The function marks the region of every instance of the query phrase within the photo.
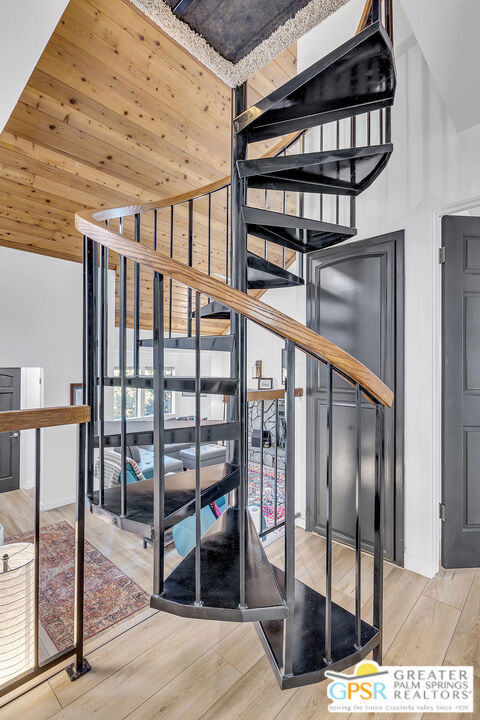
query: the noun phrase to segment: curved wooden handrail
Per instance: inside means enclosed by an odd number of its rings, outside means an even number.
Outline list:
[[[7,411],[0,412],[0,432],[18,431],[23,430],[87,423],[90,419],[90,407],[85,405],[79,406],[66,406],[42,408]]]
[[[153,271],[169,277],[217,301],[282,338],[291,340],[302,351],[332,365],[338,371],[353,383],[359,383],[364,391],[372,398],[389,407],[393,401],[393,393],[376,375],[345,351],[295,320],[243,292],[226,285],[221,281],[166,255],[140,245],[111,230],[98,223],[98,213],[93,210],[76,213],[75,220],[76,228],[85,236],[119,254]]]

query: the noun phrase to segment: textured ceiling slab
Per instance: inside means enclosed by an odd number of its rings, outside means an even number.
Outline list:
[[[348,1],[344,0],[271,0],[267,2],[259,0],[195,0],[176,10],[183,16],[178,18],[174,11],[178,4],[178,0],[129,0],[140,10],[176,41],[231,87],[241,84],[282,51]]]

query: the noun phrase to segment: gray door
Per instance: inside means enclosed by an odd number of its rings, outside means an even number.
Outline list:
[[[442,491],[444,507],[444,521],[442,525],[442,565],[447,568],[480,567],[480,217],[447,217],[442,219],[442,242],[445,249],[445,262],[442,267],[443,279],[443,396]]]
[[[17,489],[19,488],[20,447],[20,434],[17,432],[9,432],[7,433],[0,433],[0,492],[4,492]],[[20,368],[2,368],[0,371],[0,411],[16,410],[20,409]]]
[[[395,393],[394,407],[385,412],[385,450],[384,537],[385,557],[403,565],[403,247],[404,235],[402,231],[313,253],[309,258],[307,268],[307,322],[310,327],[360,360],[383,380]],[[336,539],[353,545],[355,534],[355,390],[341,378],[334,375],[333,407],[333,526]],[[325,513],[326,435],[326,370],[313,360],[309,360],[307,386],[307,447],[319,449],[307,455],[307,527],[323,534]],[[364,549],[371,549],[373,545],[374,454],[375,413],[373,404],[364,401],[362,411],[361,454],[362,484],[361,520]]]

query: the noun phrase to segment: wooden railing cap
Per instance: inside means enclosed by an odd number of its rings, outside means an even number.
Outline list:
[[[90,407],[85,405],[79,406],[67,406],[27,409],[0,412],[0,432],[18,431],[25,430],[85,423],[90,420]]]

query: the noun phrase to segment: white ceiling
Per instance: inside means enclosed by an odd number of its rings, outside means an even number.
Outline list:
[[[0,0],[0,132],[2,131],[39,58],[69,1],[67,0]]]
[[[479,76],[480,64],[479,42],[480,22],[480,0],[400,0],[406,15],[441,94],[454,121],[457,131],[461,131],[480,123],[480,80]]]

